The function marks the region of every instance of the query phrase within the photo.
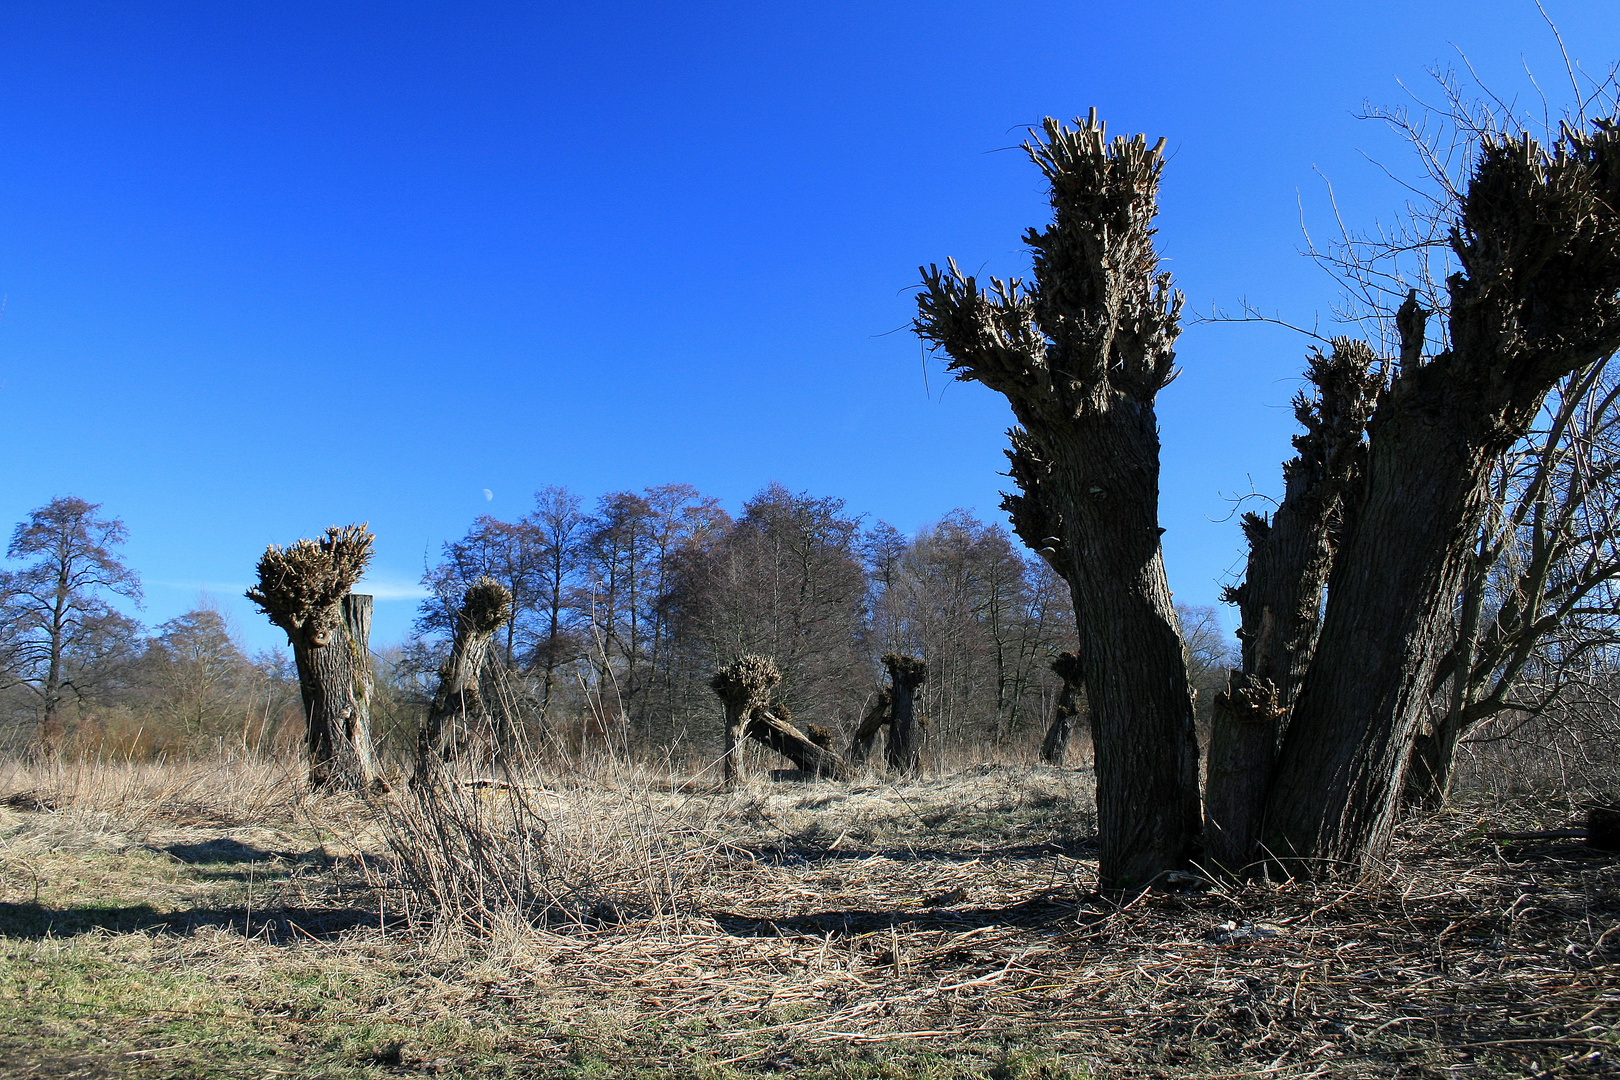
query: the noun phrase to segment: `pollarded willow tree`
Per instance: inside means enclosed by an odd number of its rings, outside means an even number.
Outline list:
[[[287,635],[294,652],[306,718],[306,742],[312,788],[341,787],[369,791],[378,781],[365,698],[367,694],[369,655],[350,627],[369,622],[369,606],[355,604],[349,594],[369,563],[374,538],[363,525],[328,528],[319,540],[302,539],[285,549],[270,545],[257,565],[258,584],[245,593]],[[349,614],[361,615],[364,607],[365,619],[350,619]]]
[[[1034,255],[1033,282],[992,279],[988,290],[956,268],[926,268],[915,328],[922,337],[945,351],[958,378],[980,382],[1006,396],[1023,430],[1014,434],[1015,466],[1037,473],[1047,513],[1027,515],[1055,531],[1036,539],[1071,587],[1095,745],[1101,883],[1105,888],[1145,883],[1185,865],[1197,850],[1200,822],[1197,746],[1180,634],[1163,567],[1158,520],[1159,441],[1154,410],[1155,395],[1171,380],[1182,299],[1161,270],[1152,237],[1164,141],[1150,149],[1143,137],[1108,140],[1094,112],[1074,130],[1048,118],[1044,136],[1024,146],[1050,183],[1054,223],[1025,237]]]
[[[1510,121],[1483,136],[1453,218],[1449,242],[1460,268],[1446,280],[1443,311],[1425,310],[1414,291],[1397,314],[1399,361],[1367,424],[1366,464],[1347,496],[1346,521],[1334,551],[1322,626],[1268,787],[1261,850],[1297,873],[1327,862],[1362,864],[1383,854],[1395,823],[1410,750],[1428,709],[1437,668],[1450,646],[1452,613],[1491,494],[1491,478],[1503,453],[1524,436],[1550,390],[1564,377],[1620,348],[1620,130],[1612,118],[1581,125],[1564,124],[1549,146]],[[1432,350],[1426,324],[1434,314],[1443,320],[1442,349]]]
[[[1212,836],[1228,865],[1261,853],[1297,874],[1371,862],[1384,852],[1397,814],[1408,756],[1451,639],[1450,619],[1486,506],[1495,462],[1523,434],[1557,381],[1620,347],[1620,127],[1612,120],[1563,125],[1549,147],[1513,123],[1484,132],[1447,226],[1459,269],[1447,280],[1443,308],[1422,305],[1414,291],[1395,315],[1399,355],[1382,364],[1369,347],[1344,339],[1310,365],[1316,395],[1298,406],[1305,427],[1277,515],[1245,523],[1251,546],[1248,578],[1234,592],[1244,614],[1244,665],[1222,703],[1212,766]],[[1142,139],[1106,141],[1094,115],[1075,132],[1048,119],[1045,139],[1025,146],[1051,182],[1055,224],[1026,238],[1035,253],[1034,285],[993,280],[988,293],[956,271],[925,270],[917,331],[948,353],[953,371],[1005,393],[1025,430],[1013,434],[1014,526],[1068,578],[1079,617],[1082,659],[1096,732],[1102,886],[1122,886],[1173,868],[1193,850],[1198,798],[1186,680],[1158,550],[1154,394],[1169,380],[1178,301],[1157,269],[1149,229],[1162,160]]]

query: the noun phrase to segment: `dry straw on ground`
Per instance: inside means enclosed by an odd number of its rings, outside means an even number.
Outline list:
[[[1350,887],[1288,885],[1144,895],[1122,906],[1087,895],[1093,868],[1086,776],[1078,770],[985,766],[905,784],[751,784],[734,793],[689,789],[678,779],[615,767],[456,786],[431,818],[402,790],[385,803],[302,801],[267,766],[263,792],[116,770],[45,777],[13,773],[0,826],[6,957],[1,1003],[67,1037],[88,1030],[61,1001],[95,1000],[111,1058],[131,1067],[155,1059],[211,1075],[261,1044],[284,1075],[392,1075],[411,1070],[467,1075],[1117,1076],[1216,1077],[1612,1075],[1620,1010],[1620,874],[1615,857],[1587,850],[1577,838],[1499,838],[1569,824],[1568,805],[1474,806],[1412,823],[1383,879]],[[70,976],[67,961],[98,966],[103,987],[154,964],[198,982],[113,1005]],[[523,904],[474,871],[504,874],[520,837],[531,847],[531,881]],[[425,870],[440,830],[453,838],[438,850],[475,867],[439,883]],[[205,1033],[181,1045],[160,1004]],[[92,826],[97,844],[74,849],[72,830]]]

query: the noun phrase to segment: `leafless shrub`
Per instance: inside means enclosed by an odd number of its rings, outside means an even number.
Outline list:
[[[536,927],[556,932],[634,921],[665,925],[691,911],[690,890],[703,876],[718,846],[706,835],[706,810],[698,802],[660,799],[660,792],[674,788],[665,779],[642,769],[607,761],[594,771],[559,772],[519,756],[494,778],[441,772],[432,783],[410,787],[381,804],[382,825],[406,911],[444,937],[487,937]]]

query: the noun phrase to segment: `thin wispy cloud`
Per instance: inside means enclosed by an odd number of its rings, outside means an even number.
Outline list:
[[[376,579],[366,578],[357,583],[353,588],[353,592],[371,595],[378,601],[413,600],[424,599],[432,594],[419,583],[403,579]]]

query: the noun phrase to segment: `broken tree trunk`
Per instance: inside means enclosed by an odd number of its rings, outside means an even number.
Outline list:
[[[1331,355],[1313,351],[1306,371],[1315,393],[1296,395],[1293,409],[1305,432],[1293,438],[1296,456],[1284,465],[1285,495],[1270,519],[1251,513],[1241,519],[1249,550],[1244,582],[1226,591],[1224,599],[1239,606],[1242,667],[1230,675],[1227,689],[1213,701],[1205,800],[1205,865],[1233,872],[1252,863],[1284,723],[1316,648],[1323,596],[1346,509],[1362,477],[1365,454],[1364,434],[1383,379],[1372,350],[1366,344],[1341,337],[1333,342]]]
[[[424,781],[443,762],[466,759],[493,740],[493,725],[478,683],[495,632],[509,621],[513,612],[511,592],[490,577],[480,577],[466,590],[455,620],[455,633],[450,654],[440,670],[439,685],[418,736],[417,781]]]
[[[792,725],[774,715],[765,706],[756,706],[751,712],[746,729],[747,736],[791,760],[797,769],[821,778],[840,780],[847,779],[847,768],[837,754],[818,745]]]
[[[920,734],[915,715],[915,692],[926,681],[927,665],[922,659],[896,654],[887,654],[882,658],[891,678],[891,698],[892,718],[886,750],[886,762],[891,769],[902,774],[912,774],[918,771],[920,752]]]
[[[320,540],[302,539],[285,549],[270,545],[257,565],[258,583],[245,593],[273,623],[285,631],[294,653],[306,719],[306,743],[311,787],[318,789],[341,787],[368,792],[376,780],[368,730],[359,721],[354,658],[344,624],[343,600],[370,560],[373,538],[363,525],[328,528]]]
[[[711,678],[710,686],[721,700],[724,708],[724,737],[723,780],[728,786],[737,784],[741,777],[741,748],[745,725],[754,709],[768,704],[770,690],[782,679],[773,659],[756,655],[746,655],[718,669]]]
[[[1079,711],[1078,700],[1082,677],[1078,655],[1064,650],[1051,664],[1051,670],[1064,681],[1059,692],[1053,717],[1042,746],[1041,755],[1043,762],[1057,766],[1064,765],[1068,746]]]
[[[878,736],[891,721],[892,691],[886,688],[879,693],[873,704],[868,710],[853,737],[849,757],[851,764],[858,767],[864,765],[869,760]]]

